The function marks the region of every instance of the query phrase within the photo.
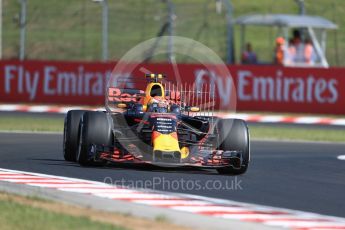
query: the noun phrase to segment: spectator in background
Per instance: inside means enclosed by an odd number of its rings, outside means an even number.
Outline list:
[[[282,65],[284,64],[284,60],[286,53],[284,48],[285,40],[283,37],[278,37],[276,40],[276,44],[274,52],[274,63],[278,65]]]
[[[246,45],[246,49],[242,54],[241,60],[242,64],[257,64],[257,57],[256,53],[252,50],[252,46],[251,43],[247,43]]]
[[[293,44],[293,39],[291,39],[293,38],[289,39],[288,47],[287,49],[286,62],[285,60],[286,65],[290,65],[290,66],[294,64],[294,60],[296,55],[296,49],[294,45]]]
[[[310,38],[308,38],[305,40],[304,51],[304,60],[307,65],[313,65],[315,62],[316,55],[315,54],[314,48],[312,44],[312,42]]]
[[[304,49],[304,45],[301,39],[301,35],[299,30],[298,29],[294,29],[293,32],[292,44],[294,47],[295,51],[294,60],[293,58],[293,63],[304,63],[305,61]]]

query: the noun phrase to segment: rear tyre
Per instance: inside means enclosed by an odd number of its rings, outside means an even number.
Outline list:
[[[86,111],[84,110],[69,110],[67,114],[64,121],[64,126],[63,147],[63,155],[65,160],[75,162],[76,160],[77,153],[78,147],[78,133],[79,123],[81,118]]]
[[[217,124],[217,128],[219,133],[220,142],[219,149],[226,151],[241,151],[242,153],[243,161],[241,167],[236,169],[230,166],[225,167],[217,169],[218,173],[220,174],[235,175],[244,174],[247,170],[250,158],[250,146],[249,133],[248,128],[244,120],[236,119],[220,119]]]
[[[79,128],[79,142],[77,160],[78,163],[83,166],[90,166],[101,165],[105,162],[96,162],[92,159],[90,159],[89,152],[90,145],[92,144],[108,146],[112,145],[112,129],[111,124],[109,119],[112,119],[106,113],[100,112],[86,112],[83,116],[80,123]]]

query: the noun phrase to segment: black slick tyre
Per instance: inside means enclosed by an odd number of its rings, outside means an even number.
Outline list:
[[[63,155],[65,160],[75,162],[76,160],[78,145],[78,133],[79,123],[81,118],[86,111],[84,110],[69,110],[67,114],[64,121],[64,125],[63,146]]]
[[[90,112],[92,111],[84,113],[79,126],[79,142],[77,160],[78,163],[83,166],[90,166],[99,165],[103,162],[96,162],[92,159],[90,159],[89,153],[89,149],[91,144],[108,146],[112,145],[112,128],[110,124],[109,116],[105,113],[101,112]]]
[[[248,128],[245,121],[238,119],[218,119],[217,127],[219,135],[219,140],[220,142],[219,149],[226,151],[241,151],[242,153],[243,161],[241,167],[237,168],[230,166],[225,167],[217,169],[219,174],[234,175],[244,174],[247,170],[249,164],[250,156],[250,141]]]

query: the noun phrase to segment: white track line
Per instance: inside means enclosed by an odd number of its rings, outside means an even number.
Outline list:
[[[311,124],[326,125],[345,126],[345,119],[337,118],[324,117],[306,116],[271,115],[253,114],[235,113],[233,114],[217,112],[215,114],[221,117],[228,118],[237,118],[242,119],[247,121],[251,121],[261,123],[280,123],[303,124]],[[23,112],[28,112],[51,113],[55,113],[66,114],[70,110],[77,109],[94,110],[92,111],[100,110],[104,110],[104,108],[94,108],[78,106],[65,106],[57,107],[59,106],[38,105],[12,104],[4,104],[0,106],[0,111],[14,112],[18,111]]]
[[[339,160],[345,160],[345,155],[340,155],[336,158]]]

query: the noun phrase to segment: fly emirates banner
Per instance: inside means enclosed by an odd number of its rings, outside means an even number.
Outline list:
[[[142,64],[129,68],[121,68],[121,72],[113,71],[117,63],[87,62],[39,61],[0,61],[0,103],[20,103],[66,105],[100,105],[104,104],[107,84],[109,77],[119,77],[124,80],[121,87],[145,89],[144,73],[165,73],[168,80],[173,82],[178,80],[193,85],[197,89],[205,89],[204,85],[212,85],[207,88],[213,90],[213,84],[216,97],[216,104],[222,108],[235,102],[237,111],[288,112],[295,112],[317,114],[345,114],[345,68],[286,68],[278,66],[260,66],[230,65],[226,67],[228,71],[223,71],[218,65],[185,64],[177,64],[177,68],[167,63],[147,64]]]

